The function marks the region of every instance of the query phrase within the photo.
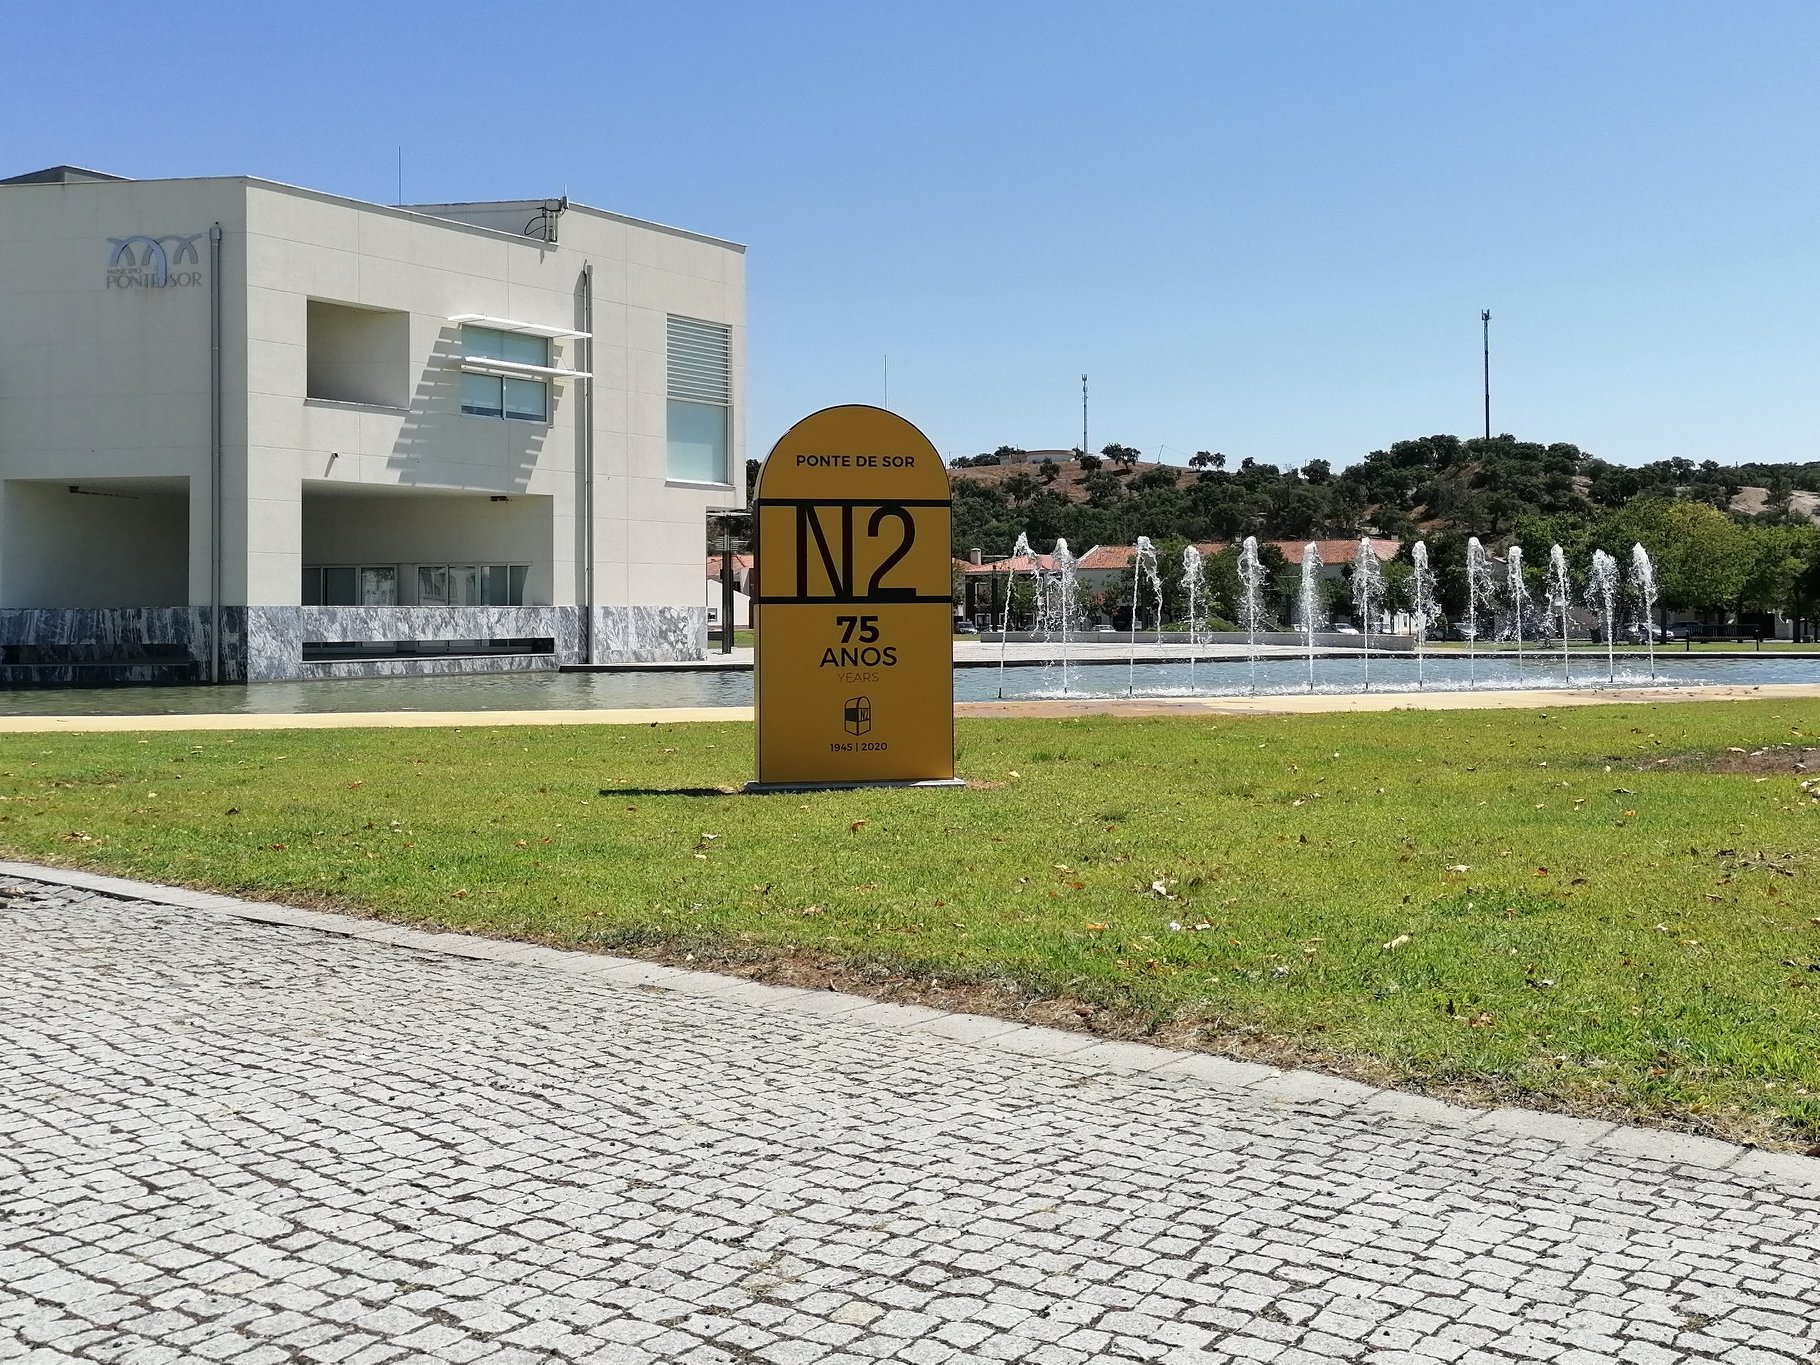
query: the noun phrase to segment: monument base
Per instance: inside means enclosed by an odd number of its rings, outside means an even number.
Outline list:
[[[781,783],[748,782],[742,789],[742,793],[755,795],[881,788],[963,788],[966,784],[964,779],[956,777],[947,779],[901,780],[869,780]]]

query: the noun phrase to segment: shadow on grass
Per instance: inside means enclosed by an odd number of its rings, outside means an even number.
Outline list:
[[[668,788],[646,787],[612,787],[598,790],[601,797],[618,797],[627,796],[650,797],[674,796],[689,797],[723,797],[743,794],[738,788],[718,787],[674,787]]]

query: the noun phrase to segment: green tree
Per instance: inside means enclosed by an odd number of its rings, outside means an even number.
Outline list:
[[[1755,555],[1746,530],[1727,514],[1708,504],[1682,501],[1669,504],[1663,512],[1656,546],[1638,537],[1654,557],[1664,602],[1705,613],[1724,614],[1740,597],[1755,565]]]
[[[1802,614],[1801,581],[1816,553],[1820,553],[1820,532],[1810,524],[1789,523],[1758,526],[1747,529],[1746,538],[1750,548],[1750,570],[1739,593],[1739,605],[1744,610],[1781,613],[1791,616]]]

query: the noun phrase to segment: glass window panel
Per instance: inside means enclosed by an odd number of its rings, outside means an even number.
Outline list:
[[[491,606],[508,605],[507,597],[508,587],[506,565],[488,565],[480,567],[481,599],[482,604]]]
[[[668,476],[673,479],[719,483],[727,481],[727,445],[728,409],[720,405],[669,399],[667,407]]]
[[[464,355],[474,358],[502,358],[506,335],[494,329],[464,325],[462,339]]]
[[[476,565],[450,565],[448,569],[448,600],[451,605],[476,605],[480,603]]]
[[[322,571],[319,566],[303,567],[302,574],[300,596],[300,604],[307,606],[322,605]]]
[[[502,415],[501,380],[496,376],[468,373],[463,373],[461,384],[461,406],[463,412],[472,415],[497,417]]]
[[[549,365],[549,342],[546,338],[519,333],[502,333],[503,347],[498,357],[513,362],[543,366]]]
[[[357,569],[346,566],[322,568],[322,586],[321,601],[325,606],[359,605]]]
[[[417,600],[420,605],[448,605],[448,566],[434,565],[424,565],[417,568]]]
[[[364,567],[360,570],[361,590],[361,605],[372,606],[388,606],[397,604],[397,569],[391,566]]]
[[[548,421],[548,388],[545,382],[511,378],[503,380],[505,417],[510,420]]]
[[[525,586],[529,565],[514,565],[508,567],[508,605],[525,605]]]

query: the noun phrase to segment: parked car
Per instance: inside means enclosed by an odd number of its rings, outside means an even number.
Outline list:
[[[1479,634],[1478,628],[1472,622],[1455,622],[1451,628],[1454,638],[1464,641],[1476,640]]]
[[[1678,622],[1668,626],[1665,638],[1671,640],[1686,640],[1703,632],[1700,623],[1692,622]]]
[[[1654,623],[1632,622],[1625,626],[1620,637],[1630,643],[1639,644],[1662,641],[1667,637],[1663,629]]]
[[[1358,628],[1348,623],[1339,623],[1330,627],[1331,633],[1350,635],[1357,635],[1361,633]]]
[[[979,631],[978,627],[971,621],[964,618],[955,618],[952,631],[956,634],[977,635]]]

